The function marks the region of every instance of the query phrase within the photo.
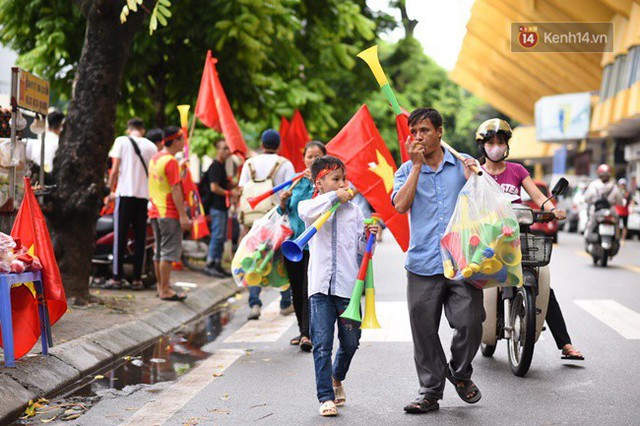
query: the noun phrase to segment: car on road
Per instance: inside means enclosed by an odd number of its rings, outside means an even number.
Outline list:
[[[535,234],[540,234],[552,237],[554,243],[558,243],[558,236],[559,222],[555,218],[553,221],[546,223],[535,223],[530,227],[530,231]],[[521,197],[524,204],[535,210],[540,209],[537,205],[528,195],[526,191],[522,191]],[[551,193],[548,185],[544,181],[534,180],[535,184],[546,197],[551,197]],[[553,199],[549,202],[556,204]]]

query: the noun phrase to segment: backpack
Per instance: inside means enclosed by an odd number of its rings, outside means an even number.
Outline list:
[[[260,203],[253,210],[246,199],[260,195],[274,188],[273,178],[279,169],[287,160],[285,158],[279,157],[270,172],[265,179],[257,180],[255,176],[255,169],[252,162],[247,162],[245,166],[249,168],[251,174],[248,182],[244,185],[240,199],[240,206],[239,221],[247,227],[251,227],[255,221],[263,216],[277,205],[273,196],[268,198]]]
[[[207,169],[201,176],[200,182],[198,184],[198,190],[204,210],[207,215],[212,205],[213,199],[213,194],[210,189],[209,174]]]

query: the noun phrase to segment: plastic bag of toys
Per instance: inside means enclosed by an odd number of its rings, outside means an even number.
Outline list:
[[[237,285],[243,287],[251,286],[274,287],[282,291],[288,289],[290,284],[280,247],[293,233],[289,226],[287,217],[279,215],[275,207],[262,218],[254,222],[252,228],[240,243],[231,264],[233,277]]]
[[[497,286],[522,286],[521,254],[519,225],[511,206],[512,197],[504,193],[498,184],[486,173],[481,176],[473,174],[460,192],[455,209],[441,242],[441,252],[445,277],[455,280],[463,280],[479,288],[487,288]]]

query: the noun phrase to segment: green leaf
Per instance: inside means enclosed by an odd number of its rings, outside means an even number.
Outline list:
[[[138,3],[137,4],[136,0],[127,0],[127,5],[130,10],[135,12],[137,11],[137,7]]]
[[[162,14],[158,13],[156,13],[155,16],[156,16],[159,23],[163,26],[167,26],[167,22],[168,23],[166,19]]]
[[[156,14],[152,14],[150,19],[149,28],[150,35],[154,34],[153,33],[157,28],[158,24],[158,20]]]
[[[172,14],[170,10],[164,6],[160,4],[158,4],[157,8],[158,12],[164,16],[164,17],[168,18],[172,16]]]

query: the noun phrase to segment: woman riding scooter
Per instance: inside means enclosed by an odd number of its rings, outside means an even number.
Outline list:
[[[476,140],[480,153],[480,161],[484,170],[500,185],[504,192],[517,197],[513,203],[521,203],[520,195],[522,187],[528,193],[531,198],[538,206],[542,205],[547,198],[534,183],[527,170],[520,164],[505,161],[509,154],[509,141],[512,135],[512,130],[506,121],[495,118],[486,121],[480,125],[476,133]],[[549,301],[547,314],[545,319],[550,329],[558,348],[562,350],[562,359],[584,360],[583,355],[572,345],[560,307],[554,293],[553,289],[550,289]],[[556,218],[560,220],[566,218],[565,210],[557,209],[550,203],[545,206],[545,210],[553,212]]]

